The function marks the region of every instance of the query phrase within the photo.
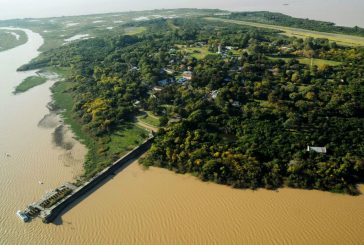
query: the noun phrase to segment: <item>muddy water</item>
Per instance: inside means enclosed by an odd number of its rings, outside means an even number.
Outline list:
[[[46,106],[51,100],[49,87],[55,82],[50,79],[46,84],[32,89],[25,93],[16,95],[12,94],[15,86],[28,76],[36,74],[33,72],[16,72],[17,68],[38,55],[37,49],[43,42],[41,36],[29,31],[25,31],[29,37],[29,42],[16,48],[0,53],[0,186],[0,244],[37,244],[38,236],[46,237],[46,234],[40,234],[44,226],[40,226],[35,222],[28,225],[23,225],[14,213],[19,209],[23,209],[31,202],[35,201],[47,191],[66,181],[70,181],[82,172],[82,164],[85,152],[85,148],[75,140],[69,130],[64,130],[68,148],[58,147],[54,142],[54,129],[61,124],[58,116],[45,116],[50,113]],[[45,184],[39,184],[40,180]]]
[[[278,191],[257,190],[257,191],[233,189],[225,186],[202,182],[191,176],[183,175],[177,175],[164,169],[152,168],[144,170],[135,161],[108,182],[61,216],[62,227],[55,236],[64,238],[65,244],[252,244],[364,244],[364,195],[355,197],[316,191],[297,190],[285,188]]]
[[[80,164],[84,151],[77,142],[69,149],[71,139],[63,136],[59,139],[59,145],[68,147],[56,147],[53,143],[55,130],[64,132],[65,127],[59,127],[58,117],[48,111],[45,106],[50,99],[48,87],[52,82],[16,96],[11,94],[14,85],[30,74],[16,73],[15,68],[37,55],[36,50],[42,40],[38,35],[28,32],[31,41],[24,46],[0,54],[0,146],[0,244],[60,245],[121,244],[358,244],[364,244],[364,195],[354,197],[316,191],[297,190],[285,188],[278,191],[265,191],[237,190],[224,186],[202,182],[191,176],[185,175],[177,175],[164,169],[152,168],[144,170],[135,161],[99,188],[76,204],[56,220],[55,224],[44,225],[38,220],[23,225],[14,214],[16,210],[37,199],[44,191],[72,178],[76,174],[80,172]],[[39,180],[43,181],[45,185],[38,185]],[[364,186],[359,187],[364,193]],[[6,157],[6,152],[12,156]]]

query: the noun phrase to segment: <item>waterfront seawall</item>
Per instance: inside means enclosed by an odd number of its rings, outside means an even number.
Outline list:
[[[44,223],[49,223],[53,221],[64,209],[74,202],[79,198],[86,194],[90,191],[101,182],[111,175],[113,175],[116,171],[122,167],[130,161],[139,157],[147,151],[150,147],[154,138],[155,137],[151,137],[143,143],[121,158],[119,159],[110,166],[106,168],[102,171],[89,180],[81,186],[74,190],[73,193],[49,209],[45,210],[41,217]]]

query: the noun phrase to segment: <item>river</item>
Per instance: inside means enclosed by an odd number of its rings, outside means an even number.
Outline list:
[[[72,149],[68,151],[54,145],[52,141],[52,134],[54,127],[39,127],[38,123],[49,113],[46,104],[51,100],[49,88],[53,81],[33,89],[23,94],[15,95],[11,93],[15,85],[34,72],[20,73],[16,72],[16,68],[38,55],[37,48],[42,44],[42,37],[32,32],[26,30],[29,40],[25,45],[0,53],[0,112],[2,116],[0,122],[0,244],[5,245],[21,244],[38,245],[65,245],[170,244],[364,244],[364,194],[354,197],[340,194],[284,188],[277,191],[259,190],[239,190],[216,184],[202,182],[190,175],[178,175],[165,169],[153,168],[145,170],[135,161],[92,193],[78,202],[57,219],[54,224],[45,225],[38,219],[26,224],[22,223],[15,215],[16,210],[24,208],[27,204],[38,199],[45,191],[73,178],[80,173],[85,149],[75,141]],[[360,190],[364,193],[364,187],[360,185]],[[43,185],[38,184],[39,180],[44,181]]]
[[[39,235],[40,227],[36,225],[37,221],[27,225],[22,224],[14,213],[19,209],[24,209],[29,203],[37,200],[47,191],[66,181],[70,181],[82,172],[82,164],[86,150],[83,146],[73,139],[68,131],[68,140],[73,146],[71,150],[66,150],[56,146],[53,142],[53,133],[60,120],[57,116],[48,115],[47,120],[42,120],[49,112],[46,106],[51,100],[51,94],[49,87],[55,82],[50,80],[45,84],[34,88],[23,94],[13,95],[14,87],[27,77],[35,74],[35,72],[15,72],[18,67],[28,62],[39,54],[37,50],[43,42],[42,36],[26,29],[29,40],[26,44],[0,53],[0,183],[0,244],[22,244],[26,241],[36,243]],[[41,120],[44,124],[38,125]],[[48,120],[48,124],[43,122]]]
[[[364,1],[360,0],[320,0],[322,1],[314,0],[241,0],[237,1],[231,0],[219,1],[221,6],[219,7],[235,11],[265,11],[278,12],[301,18],[308,18],[316,20],[330,21],[339,25],[352,27],[357,26],[364,27],[364,17],[363,13],[364,9]]]
[[[0,19],[7,19],[33,17],[32,18],[76,15],[113,12],[133,10],[160,9],[183,8],[196,8],[225,9],[231,11],[258,11],[265,10],[279,12],[291,15],[295,17],[308,18],[320,20],[330,21],[338,24],[352,27],[356,25],[364,27],[364,0],[265,0],[200,0],[196,1],[186,0],[178,0],[174,1],[158,0],[118,1],[112,0],[94,1],[92,5],[86,0],[63,0],[58,2],[56,8],[53,1],[37,0],[33,0],[31,9],[27,0],[18,0],[16,1],[2,1],[1,9],[8,9],[12,11],[0,11]]]

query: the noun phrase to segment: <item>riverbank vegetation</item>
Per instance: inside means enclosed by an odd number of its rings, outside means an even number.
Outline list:
[[[150,123],[158,116],[161,127],[149,153],[143,161],[144,166],[159,166],[181,173],[192,173],[204,180],[230,185],[237,188],[265,188],[274,189],[285,185],[298,188],[316,189],[357,194],[356,184],[364,180],[364,140],[362,136],[364,128],[364,62],[364,48],[343,46],[324,38],[302,38],[282,36],[279,31],[197,18],[176,18],[145,20],[128,23],[127,27],[146,27],[146,31],[133,36],[120,33],[113,36],[80,41],[43,53],[39,57],[19,70],[25,70],[49,66],[66,67],[71,71],[67,80],[57,85],[66,87],[54,94],[57,103],[57,96],[71,96],[66,101],[73,101],[67,107],[72,115],[66,116],[76,122],[90,138],[89,158],[85,165],[87,176],[91,176],[107,164],[114,155],[112,149],[119,149],[120,143],[110,146],[110,142],[117,142],[113,137],[117,135],[124,138],[129,125],[133,125],[142,112],[148,111],[147,117]],[[203,55],[197,57],[192,55],[202,51]],[[102,158],[92,156],[99,153],[104,154]],[[307,64],[312,59],[322,61]],[[133,138],[127,137],[131,141],[139,142]]]
[[[47,82],[47,78],[43,76],[39,75],[35,75],[37,76],[32,76],[28,77],[22,81],[19,85],[17,85],[14,91],[15,94],[20,93],[26,92],[27,91],[34,87],[38,86]]]
[[[86,156],[86,160],[84,164],[84,173],[80,181],[87,180],[129,151],[144,141],[148,135],[148,132],[144,129],[139,127],[132,123],[121,124],[120,127],[111,134],[97,137],[88,129],[84,127],[80,119],[74,110],[75,104],[76,103],[74,90],[76,84],[70,81],[71,74],[69,68],[51,68],[50,71],[55,72],[63,78],[52,86],[53,102],[54,100],[53,109],[60,112],[64,120],[65,124],[69,125],[79,141],[83,143],[88,148],[88,152]]]
[[[14,48],[18,46],[26,43],[28,39],[27,36],[24,31],[18,30],[14,30],[0,29],[0,52],[3,51]]]

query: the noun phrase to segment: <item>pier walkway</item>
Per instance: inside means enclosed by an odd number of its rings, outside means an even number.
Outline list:
[[[24,211],[24,212],[29,218],[33,218],[37,217],[41,218],[44,223],[50,223],[68,206],[82,196],[88,193],[94,187],[109,176],[112,175],[119,169],[130,161],[130,160],[138,158],[147,151],[150,147],[154,138],[155,137],[151,134],[149,138],[143,143],[116,161],[110,166],[104,169],[82,185],[78,187],[70,183],[66,183],[59,187],[48,193],[42,198],[38,201],[29,205]]]

